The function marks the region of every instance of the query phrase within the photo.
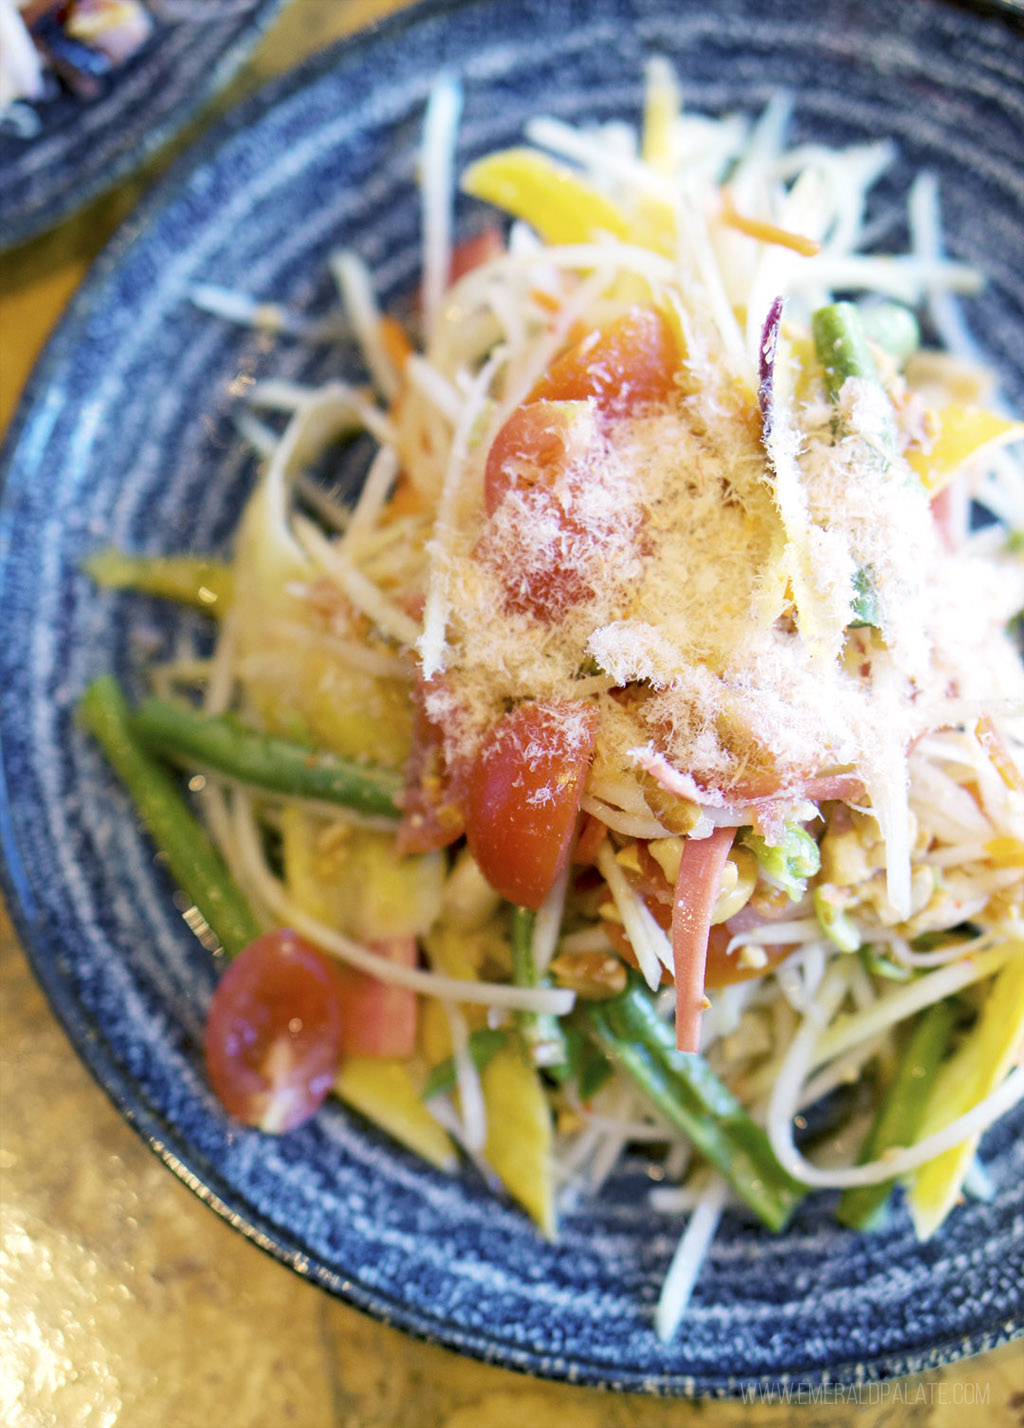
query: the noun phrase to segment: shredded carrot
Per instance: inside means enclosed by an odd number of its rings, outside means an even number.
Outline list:
[[[562,303],[560,299],[541,289],[535,288],[530,291],[530,298],[535,305],[543,310],[552,314],[557,314],[562,309]]]
[[[1005,785],[1011,790],[1024,793],[1024,778],[990,716],[984,714],[976,723],[976,737]]]
[[[387,356],[398,373],[404,372],[406,364],[414,349],[401,324],[392,315],[383,315],[379,321],[379,335]]]
[[[396,519],[403,516],[420,514],[423,509],[423,497],[404,471],[399,473],[392,495],[384,513],[385,519]]]
[[[675,885],[671,927],[676,988],[676,1029],[677,1047],[680,1051],[695,1052],[699,1050],[701,1014],[708,1004],[705,995],[705,975],[711,920],[720,889],[722,872],[732,846],[735,830],[723,826],[704,839],[686,838]]]
[[[790,248],[803,256],[811,257],[820,252],[820,244],[816,241],[764,221],[747,218],[737,212],[728,190],[723,190],[721,202],[721,221],[726,225],[762,242]]]

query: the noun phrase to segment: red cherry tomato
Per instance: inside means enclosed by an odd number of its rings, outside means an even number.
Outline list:
[[[504,251],[504,239],[500,228],[495,225],[489,225],[476,234],[466,237],[455,244],[452,251],[449,279],[449,283],[453,284],[471,271],[496,257]]]
[[[511,491],[524,495],[535,493],[550,498],[554,488],[571,466],[574,453],[582,455],[601,437],[595,414],[587,402],[537,400],[518,406],[496,435],[487,458],[484,487],[485,505],[489,516],[494,516]]]
[[[674,379],[680,365],[680,352],[673,328],[660,312],[637,307],[602,328],[594,328],[560,356],[533,388],[527,400],[579,401],[594,397],[603,410],[614,416],[630,415],[642,407],[663,404],[676,390]]]
[[[296,932],[286,929],[266,933],[249,945],[228,967],[215,990],[206,1027],[205,1051],[208,1074],[216,1094],[233,1117],[269,1133],[291,1130],[313,1115],[324,1101],[336,1077],[341,1053],[341,1022],[338,981],[329,960]]]
[[[709,990],[717,990],[725,986],[765,976],[794,951],[797,944],[767,945],[764,949],[768,961],[762,966],[756,967],[740,963],[738,950],[728,953],[727,948],[735,929],[730,929],[729,924],[719,924],[712,927],[710,931],[705,972],[705,987]]]
[[[517,499],[505,515],[513,537],[510,543],[490,532],[481,543],[477,553],[497,568],[505,589],[508,613],[528,613],[550,622],[565,611],[593,597],[594,589],[578,568],[578,555],[596,536],[575,515],[574,489],[585,479],[588,457],[603,440],[599,415],[591,403],[580,401],[535,401],[518,407],[499,431],[489,451],[485,470],[484,493],[487,514],[493,518],[513,492]]]
[[[501,718],[485,737],[470,773],[466,809],[466,833],[469,847],[488,882],[508,901],[536,910],[540,906],[567,861],[589,766],[593,756],[597,717],[594,708],[567,700],[523,704]]]

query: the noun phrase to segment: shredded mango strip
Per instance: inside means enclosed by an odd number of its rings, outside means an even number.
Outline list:
[[[462,180],[463,192],[490,203],[526,222],[549,244],[566,244],[589,241],[605,232],[623,240],[629,236],[629,225],[614,204],[567,168],[533,151],[520,147],[495,152],[469,167]]]
[[[1024,948],[1018,943],[1016,951],[991,984],[978,1021],[953,1057],[945,1063],[933,1082],[919,1137],[921,1141],[988,1097],[999,1086],[1020,1058],[1024,1039]],[[918,1238],[926,1239],[937,1229],[955,1203],[980,1138],[974,1135],[923,1165],[915,1175],[907,1193],[907,1202]]]
[[[412,344],[400,322],[391,315],[383,315],[379,322],[379,336],[387,357],[398,372],[402,374],[414,350]]]
[[[927,490],[934,495],[944,489],[965,464],[983,453],[992,451],[1024,437],[1024,422],[1011,420],[981,407],[952,404],[929,413],[930,434],[924,442],[911,445],[905,453],[907,462],[920,477]]]

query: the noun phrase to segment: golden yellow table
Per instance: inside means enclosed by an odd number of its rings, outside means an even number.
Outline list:
[[[1019,1428],[1024,1424],[1024,1348],[1013,1346],[939,1372],[862,1392],[860,1402],[780,1406],[656,1401],[529,1380],[412,1340],[333,1300],[260,1252],[210,1212],[156,1160],[117,1114],[78,1061],[32,977],[8,920],[0,907],[0,1426],[6,1428],[424,1428],[625,1428],[698,1422],[708,1428],[802,1423],[814,1428],[910,1423],[919,1428]],[[62,227],[0,259],[0,431],[5,430],[34,358],[95,254],[167,162],[166,155]],[[235,83],[183,142],[231,102],[328,41],[396,8],[399,0],[292,0]]]

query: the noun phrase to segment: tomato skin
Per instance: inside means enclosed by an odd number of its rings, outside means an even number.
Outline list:
[[[571,464],[573,448],[592,445],[599,432],[589,403],[582,401],[531,400],[516,408],[497,434],[489,451],[485,470],[484,493],[487,514],[493,517],[510,492],[535,493],[551,497],[556,484]]]
[[[553,362],[547,373],[537,382],[526,400],[579,401],[594,397],[602,410],[613,416],[631,415],[641,408],[665,403],[677,390],[674,378],[681,362],[677,339],[667,319],[655,309],[634,308],[604,327],[591,330]]]
[[[502,717],[484,738],[470,773],[466,807],[466,834],[469,847],[488,882],[508,901],[537,911],[568,860],[587,774],[593,755],[597,718],[594,708],[569,701],[551,700],[521,705]]]
[[[262,934],[230,963],[212,997],[203,1047],[212,1088],[230,1114],[239,1120],[273,1134],[288,1131],[303,1123],[319,1109],[336,1079],[341,1053],[341,1015],[339,985],[332,963],[308,941],[288,928]]]
[[[607,516],[596,516],[586,499],[594,471],[606,464],[609,444],[614,445],[616,422],[652,407],[664,406],[677,390],[675,377],[681,361],[678,340],[668,320],[657,310],[637,307],[603,327],[593,329],[562,354],[496,434],[487,457],[484,480],[484,503],[492,525],[478,546],[477,555],[495,568],[505,592],[505,611],[510,614],[527,614],[550,624],[594,597],[600,550],[612,534]],[[500,511],[504,529],[498,533],[495,519]]]
[[[594,596],[594,589],[577,567],[570,547],[594,538],[574,513],[573,489],[586,465],[586,457],[604,440],[599,415],[591,402],[545,401],[529,402],[516,408],[495,437],[485,467],[484,496],[487,515],[493,518],[513,493],[517,502],[508,515],[513,527],[522,537],[516,541],[519,554],[530,548],[529,535],[534,528],[555,532],[557,537],[540,564],[521,558],[511,563],[496,556],[486,535],[477,553],[496,566],[505,589],[507,613],[527,613],[548,622]]]
[[[462,771],[448,768],[445,761],[443,729],[427,714],[426,701],[431,691],[440,687],[437,680],[419,682],[414,691],[414,712],[411,753],[406,769],[406,782],[402,797],[402,817],[397,836],[398,854],[433,852],[442,849],[461,837],[464,830]]]
[[[455,244],[452,251],[449,278],[449,284],[453,285],[471,271],[498,256],[504,251],[504,241],[501,229],[496,225],[488,225],[479,232],[462,239]]]
[[[339,963],[335,972],[340,985],[341,1046],[344,1056],[410,1058],[415,1051],[417,1024],[418,1001],[416,993],[409,988],[382,981],[354,967]],[[368,944],[373,951],[400,966],[415,968],[418,960],[418,945],[415,936],[404,936]]]
[[[590,867],[596,864],[597,855],[608,834],[607,826],[598,819],[589,814],[584,814],[580,826],[579,834],[572,851],[572,860],[574,864],[583,867]]]

